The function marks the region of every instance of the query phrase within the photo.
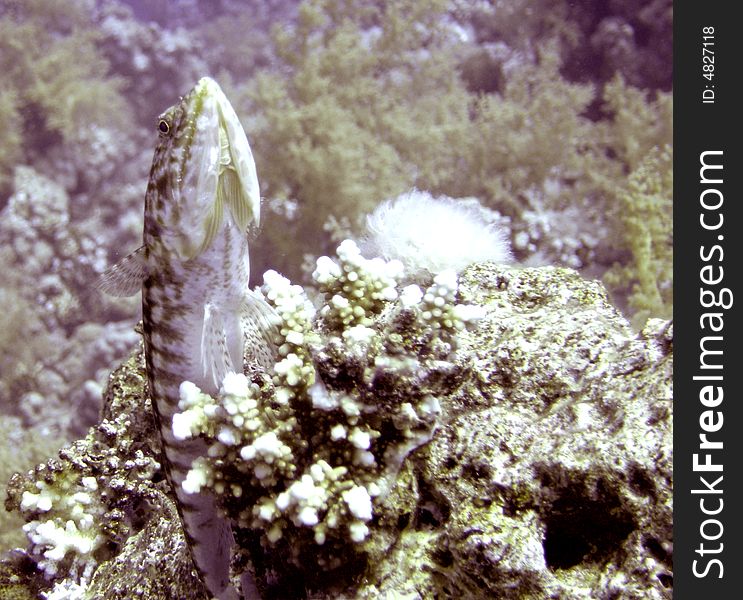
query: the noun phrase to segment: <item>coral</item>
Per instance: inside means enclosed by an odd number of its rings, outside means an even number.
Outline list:
[[[122,535],[129,525],[124,514],[118,509],[119,514],[112,514],[111,497],[123,483],[108,479],[88,460],[79,459],[80,444],[59,451],[62,464],[51,461],[46,467],[40,466],[34,471],[37,479],[33,482],[15,476],[10,485],[9,504],[18,509],[26,521],[23,529],[29,540],[28,554],[48,579],[68,579],[85,588],[101,556],[106,556],[106,545]],[[132,477],[144,479],[150,477],[158,465],[140,452],[127,467]],[[99,490],[99,480],[107,489]],[[56,597],[54,589],[49,597]]]
[[[653,94],[632,86],[621,76],[617,74],[605,87],[603,96],[605,104],[605,110],[611,115],[609,132],[610,138],[610,145],[625,168],[630,172],[638,168],[649,152],[655,147],[662,148],[666,146],[672,147],[673,139],[673,96],[669,93],[658,92]]]
[[[3,247],[0,262],[6,274],[0,293],[11,308],[4,316],[3,336],[17,348],[0,362],[0,402],[6,411],[26,417],[30,426],[49,424],[59,434],[81,435],[97,417],[101,399],[101,387],[108,372],[136,343],[136,336],[130,324],[98,324],[93,321],[102,317],[107,305],[89,292],[90,283],[106,264],[106,255],[95,235],[71,220],[71,201],[64,189],[29,167],[21,166],[15,168],[14,192],[0,213],[0,242]],[[21,338],[27,340],[23,345],[14,342]],[[77,410],[69,411],[72,404]]]
[[[251,116],[251,139],[262,184],[276,218],[267,221],[265,239],[271,239],[271,264],[259,255],[270,256],[265,242],[258,240],[256,265],[262,271],[272,267],[298,280],[298,261],[282,260],[282,250],[297,257],[308,251],[316,256],[330,249],[322,227],[330,217],[354,219],[372,210],[381,199],[395,197],[414,186],[439,192],[461,155],[469,128],[468,95],[456,72],[456,44],[446,23],[446,3],[439,0],[374,6],[356,1],[340,5],[326,0],[315,0],[301,4],[296,23],[275,29],[277,64],[259,72],[245,89],[246,101],[237,111]]]
[[[623,268],[635,264],[617,193],[651,148],[671,143],[671,95],[654,91],[671,70],[650,59],[654,52],[666,66],[671,8],[668,0],[658,0],[641,7],[631,2],[614,2],[600,11],[584,3],[551,2],[535,11],[522,2],[498,3],[499,17],[482,3],[449,3],[436,0],[379,4],[315,0],[300,7],[282,0],[245,12],[238,2],[193,3],[176,15],[162,3],[130,10],[118,1],[5,1],[0,24],[0,209],[34,186],[28,198],[62,224],[49,239],[31,226],[22,234],[0,226],[3,244],[3,297],[11,306],[9,339],[22,319],[30,324],[13,356],[3,357],[2,402],[32,421],[41,396],[44,420],[81,434],[92,418],[75,427],[77,415],[65,414],[63,398],[73,396],[93,416],[98,407],[93,388],[104,383],[96,373],[114,364],[98,361],[83,375],[75,363],[86,362],[91,329],[77,333],[80,325],[129,319],[137,303],[116,301],[87,292],[104,265],[116,262],[118,248],[130,247],[141,231],[141,202],[151,152],[152,118],[206,71],[224,79],[253,143],[269,214],[263,237],[250,245],[255,274],[274,267],[301,281],[301,256],[328,253],[342,237],[360,238],[363,217],[381,201],[417,186],[435,197],[477,198],[487,210],[497,211],[512,232],[516,258],[527,265],[558,264],[582,269],[585,275],[599,277],[616,262]],[[629,278],[623,277],[611,290],[628,313],[647,310],[624,299],[631,294]],[[483,85],[473,89],[467,61],[478,62]],[[263,24],[282,14],[270,44]],[[160,24],[142,22],[152,13]]]
[[[397,259],[403,264],[409,276],[424,273],[435,274],[447,269],[460,271],[473,262],[492,260],[498,263],[507,263],[511,261],[509,231],[499,226],[500,215],[481,206],[477,199],[454,199],[446,197],[435,198],[428,193],[416,190],[381,204],[367,217],[367,236],[363,245],[365,252],[388,259]]]
[[[13,167],[22,155],[22,128],[18,118],[18,102],[15,90],[3,89],[0,94],[0,194],[7,188],[12,180],[11,176]]]
[[[672,61],[672,42],[673,4],[671,0],[654,0],[640,5],[630,0],[611,3],[610,13],[594,21],[595,30],[586,32],[590,36],[588,45],[602,61],[597,74],[608,80],[616,73],[620,74],[636,87],[668,90],[672,87],[671,73],[667,66]],[[585,62],[585,57],[579,58],[577,48],[571,58],[573,63],[572,68],[579,69],[581,62]]]
[[[299,2],[295,0],[272,0],[251,5],[251,11],[246,11],[243,3],[238,0],[228,0],[220,3],[214,18],[205,21],[205,16],[216,6],[208,2],[203,2],[193,16],[189,29],[198,37],[202,49],[200,53],[209,66],[212,73],[227,72],[236,79],[242,81],[250,79],[258,69],[270,66],[275,60],[275,51],[271,38],[271,30],[278,23],[293,23],[296,18]],[[164,11],[170,23],[173,19],[173,11],[166,6]],[[246,39],[245,31],[250,31],[251,35]]]
[[[139,123],[150,125],[154,122],[158,114],[197,80],[209,71],[200,56],[200,49],[194,36],[184,28],[175,26],[162,27],[151,21],[145,24],[134,18],[131,8],[122,3],[105,3],[96,18],[101,37],[100,52],[128,84],[127,100],[133,108]]]
[[[596,211],[589,199],[564,208],[551,208],[550,185],[545,185],[543,190],[531,190],[524,195],[529,196],[531,208],[523,211],[515,229],[513,249],[526,258],[522,261],[525,265],[534,266],[557,264],[576,269],[596,269],[604,258],[605,251],[601,243],[610,237],[612,227],[605,217]]]
[[[589,79],[602,83],[619,73],[637,87],[668,90],[671,86],[672,28],[673,9],[671,0],[656,0],[639,4],[633,0],[621,0],[601,5],[591,2],[569,2],[562,0],[539,2],[520,0],[497,0],[490,2],[472,2],[468,0],[454,0],[455,13],[464,26],[472,30],[481,48],[489,49],[496,45],[506,46],[512,52],[532,58],[537,42],[547,40],[556,41],[564,58],[564,76],[571,81],[585,81]],[[491,71],[489,77],[476,89],[485,89],[498,74]]]
[[[0,301],[6,309],[0,315],[0,345],[5,350],[0,357],[0,405],[4,413],[18,412],[13,400],[20,397],[33,388],[37,357],[43,354],[43,348],[33,342],[44,329],[27,298],[22,297],[18,291],[20,284],[14,276],[10,261],[6,260],[5,252],[0,252],[0,268],[6,276],[0,289]],[[26,337],[25,343],[17,343]]]
[[[40,428],[32,429],[23,429],[19,418],[0,414],[0,449],[2,453],[0,457],[0,485],[4,486],[13,473],[26,470],[53,454],[63,444],[63,440],[53,436],[46,435]],[[0,553],[24,545],[25,535],[21,528],[23,521],[19,516],[0,508]]]
[[[87,585],[82,585],[71,581],[67,581],[56,583],[52,590],[43,594],[44,600],[84,600],[87,596]]]
[[[608,302],[605,288],[563,268],[519,269],[479,263],[457,276],[456,303],[479,307],[476,327],[456,333],[457,353],[421,319],[425,291],[403,291],[372,318],[368,339],[349,341],[338,322],[315,320],[307,349],[317,380],[306,392],[297,387],[282,405],[275,391],[287,384],[280,376],[256,369],[229,378],[219,398],[207,398],[185,385],[184,414],[191,408],[215,406],[211,429],[197,424],[238,461],[233,468],[214,468],[214,484],[223,483],[223,507],[240,521],[235,571],[252,570],[265,597],[338,597],[379,598],[408,595],[474,597],[579,597],[668,598],[672,579],[672,448],[671,444],[672,326],[655,319],[638,335]],[[160,446],[145,392],[142,356],[136,354],[112,376],[101,423],[82,441],[27,476],[16,476],[10,486],[9,507],[19,509],[25,491],[42,497],[37,482],[53,486],[65,473],[77,491],[83,477],[96,477],[93,505],[107,507],[98,524],[108,541],[100,547],[86,594],[107,600],[131,597],[202,600],[174,505],[162,490],[162,473],[155,463]],[[3,563],[27,589],[72,589],[81,582],[30,573],[21,558]],[[263,292],[292,297],[300,313],[307,307],[296,289],[273,273]],[[435,285],[454,287],[446,276]]]
[[[289,280],[271,269],[264,274],[264,291],[268,300],[275,308],[281,320],[279,331],[281,338],[278,344],[279,361],[275,366],[275,382],[280,386],[277,390],[277,400],[283,404],[298,394],[302,394],[315,383],[314,372],[307,347],[308,343],[313,339],[312,322],[316,312],[301,286],[291,284]]]
[[[88,146],[85,138],[98,130],[123,130],[129,114],[128,108],[120,93],[121,80],[108,74],[108,64],[95,47],[100,36],[91,19],[91,3],[86,0],[55,2],[9,2],[13,7],[0,17],[0,88],[4,90],[1,102],[9,112],[3,115],[9,125],[3,136],[11,145],[2,151],[15,158],[22,154],[26,161],[54,154],[59,146],[66,145],[68,154],[66,161],[69,166],[71,154],[82,164],[99,158],[79,151]],[[0,166],[12,168],[14,162],[2,160]],[[0,179],[5,179],[9,173],[2,171]]]
[[[301,5],[297,22],[276,31],[277,64],[259,72],[249,85],[235,85],[246,101],[237,104],[252,123],[250,129],[269,210],[273,213],[263,238],[256,241],[254,264],[261,270],[275,267],[299,282],[299,256],[324,254],[336,243],[338,229],[350,230],[343,237],[360,238],[363,217],[385,198],[395,198],[414,186],[436,197],[474,198],[509,222],[516,259],[528,265],[558,264],[581,269],[586,276],[599,277],[617,261],[626,265],[629,254],[621,249],[624,227],[616,193],[652,147],[671,144],[672,101],[662,80],[671,70],[659,67],[658,59],[668,66],[670,5],[662,0],[641,8],[630,3],[615,3],[600,10],[585,3],[551,2],[537,10],[523,2],[497,3],[497,7],[468,2],[456,3],[455,10],[432,1],[405,10],[402,2],[354,11],[352,4],[339,8],[336,3],[318,0]],[[484,55],[493,80],[473,91],[468,62]],[[381,244],[367,255],[382,255],[390,249]],[[655,46],[666,51],[649,60]],[[647,31],[657,31],[657,38],[645,38]],[[424,42],[417,34],[423,30],[429,34]]]
[[[78,393],[88,381],[103,385],[98,369],[110,370],[132,347],[119,348],[112,362],[90,357],[79,326],[116,318],[112,303],[89,292],[92,283],[108,262],[106,247],[126,227],[127,220],[118,201],[132,198],[115,179],[132,175],[131,111],[121,92],[122,80],[110,73],[110,63],[100,54],[101,33],[96,23],[97,7],[90,0],[10,2],[4,2],[0,24],[0,84],[3,108],[3,156],[13,157],[7,163],[0,157],[1,214],[0,239],[3,249],[0,264],[5,274],[1,294],[13,300],[14,308],[8,318],[24,318],[23,344],[16,344],[11,357],[13,368],[2,367],[3,383],[0,387],[0,402],[7,411],[29,417],[28,424],[50,423],[57,432],[71,437],[81,435],[95,419],[101,402],[100,394]],[[85,404],[83,414],[92,417],[79,424],[67,400],[72,395]],[[104,345],[108,326],[99,326],[100,347]],[[7,336],[21,325],[17,324],[6,329]],[[76,361],[89,363],[85,372]],[[137,191],[137,206],[141,204],[141,191]],[[39,405],[36,401],[40,395],[46,400]]]
[[[180,440],[203,436],[211,443],[206,456],[195,459],[182,485],[188,493],[198,493],[204,486],[216,492],[235,523],[250,535],[257,536],[270,554],[281,553],[285,569],[304,569],[304,554],[316,552],[318,562],[329,571],[342,567],[344,548],[349,544],[360,544],[370,537],[375,504],[388,494],[408,454],[430,439],[438,424],[440,409],[438,395],[448,387],[456,335],[482,316],[475,307],[456,303],[457,279],[455,271],[442,271],[425,291],[413,285],[397,292],[403,266],[397,261],[363,258],[354,242],[345,239],[337,248],[337,259],[319,257],[314,276],[324,300],[313,324],[314,312],[302,289],[273,271],[266,272],[262,291],[281,317],[279,357],[270,376],[254,371],[250,378],[242,374],[227,374],[217,399],[208,396],[188,381],[180,385],[180,412],[173,416],[173,435]],[[343,356],[349,363],[328,373],[322,366]],[[380,315],[391,312],[395,317],[380,328]],[[410,348],[404,345],[409,336],[416,340]],[[342,385],[333,379],[339,375],[346,377]],[[409,391],[395,395],[392,390]]]
[[[193,573],[180,525],[165,535],[160,518],[178,524],[175,506],[161,489],[160,442],[154,423],[150,402],[144,391],[144,363],[140,347],[139,351],[120,367],[112,378],[106,393],[106,405],[99,424],[90,430],[86,437],[59,451],[57,456],[24,475],[15,474],[9,482],[5,509],[19,511],[27,522],[24,528],[29,538],[29,547],[25,554],[38,567],[36,578],[29,575],[29,566],[18,560],[8,563],[28,585],[53,598],[67,592],[84,590],[87,597],[105,597],[127,599],[133,594],[131,586],[121,587],[106,574],[119,571],[123,566],[120,561],[157,530],[163,538],[157,544],[158,549],[146,557],[140,549],[138,563],[127,562],[124,571],[131,573],[133,566],[145,583],[140,586],[144,598],[184,598],[188,589],[200,589]],[[168,573],[169,583],[152,586],[146,583],[148,570]],[[173,596],[164,595],[164,589],[172,589]],[[161,515],[150,522],[147,514]],[[202,598],[189,591],[189,597]],[[187,561],[187,566],[181,566],[179,561]]]
[[[605,121],[591,122],[584,116],[592,102],[596,102],[595,91],[590,86],[572,84],[560,79],[557,73],[558,59],[545,48],[540,65],[523,67],[520,78],[509,79],[502,96],[490,95],[479,101],[477,119],[482,145],[473,141],[473,161],[481,175],[473,178],[481,188],[471,192],[511,216],[513,247],[517,258],[527,265],[557,264],[582,269],[587,275],[600,276],[615,263],[627,261],[619,247],[623,245],[625,208],[617,199],[617,190],[626,187],[626,173],[636,169],[646,154],[656,145],[662,147],[671,143],[672,100],[670,94],[659,93],[652,95],[631,86],[618,76],[607,83],[602,92],[601,107],[608,115]],[[523,130],[522,123],[532,123],[527,134]],[[575,106],[582,106],[584,115],[575,112]]]
[[[616,250],[622,232],[621,216],[614,200],[616,191],[650,148],[670,142],[670,95],[661,93],[652,95],[617,77],[601,88],[590,81],[574,82],[563,77],[564,46],[549,38],[530,41],[528,51],[503,53],[503,82],[496,93],[474,95],[466,90],[462,80],[442,79],[448,66],[439,53],[455,58],[465,41],[453,42],[442,17],[422,57],[410,49],[417,42],[410,30],[427,30],[421,23],[439,10],[432,5],[426,14],[379,14],[381,31],[364,35],[362,17],[333,12],[324,2],[303,6],[294,36],[283,35],[278,41],[284,72],[261,73],[248,91],[252,102],[246,109],[257,115],[252,133],[259,169],[274,217],[257,245],[256,265],[268,267],[266,256],[320,253],[329,236],[323,229],[350,228],[356,238],[360,229],[360,216],[373,210],[376,199],[395,197],[413,185],[436,196],[473,197],[510,224],[517,258],[531,265],[556,263],[582,269],[596,277],[625,256]],[[390,246],[403,247],[407,229],[402,228],[367,253],[393,257]],[[299,277],[295,265],[272,260],[270,266]],[[559,27],[561,8],[551,9],[549,26]],[[382,219],[385,231],[399,227],[392,211],[390,219]],[[440,255],[421,250],[419,257]],[[394,37],[399,25],[407,34]],[[412,57],[419,63],[410,71]],[[353,73],[342,81],[345,69]],[[366,141],[371,131],[375,143]],[[272,157],[261,164],[261,156]]]
[[[96,565],[91,559],[92,553],[100,547],[104,537],[93,527],[94,520],[98,515],[83,512],[82,504],[76,503],[70,512],[82,520],[80,525],[70,518],[63,525],[52,519],[44,521],[31,521],[23,527],[31,543],[30,554],[44,556],[38,562],[38,567],[51,577],[58,574],[58,565],[72,554],[72,562],[66,574],[70,577],[78,577],[85,582]],[[84,503],[88,503],[90,497],[83,492],[78,492],[74,495]],[[25,503],[25,498],[21,505],[22,510],[29,508],[33,504]],[[49,500],[47,495],[43,500]]]
[[[591,179],[590,173],[611,173],[612,163],[606,160],[599,128],[583,115],[596,97],[596,91],[592,85],[571,83],[559,76],[560,58],[553,45],[541,46],[537,64],[522,64],[507,81],[502,94],[484,95],[476,100],[471,135],[467,145],[467,180],[461,184],[469,195],[482,199],[485,205],[514,217],[531,208],[528,195],[531,190],[545,190],[549,209],[568,205],[596,190],[596,182]]]
[[[320,291],[330,299],[320,312],[321,316],[333,326],[339,327],[364,326],[371,324],[373,316],[379,313],[385,307],[385,303],[396,299],[398,295],[396,286],[403,273],[403,264],[395,259],[386,261],[378,257],[370,259],[364,258],[355,242],[346,239],[338,247],[338,263],[325,256],[318,258],[313,280],[319,285]]]
[[[178,16],[153,3],[136,14],[116,1],[6,0],[0,17],[0,269],[5,275],[0,296],[8,308],[0,324],[6,352],[0,360],[0,403],[37,434],[81,435],[98,416],[104,375],[136,340],[129,323],[110,323],[133,313],[133,304],[115,304],[85,291],[118,247],[128,247],[141,228],[141,199],[150,153],[151,118],[207,70],[225,78],[253,141],[269,213],[263,239],[251,244],[254,273],[274,266],[298,280],[301,255],[327,253],[342,237],[359,237],[364,213],[415,185],[435,197],[478,198],[487,214],[510,227],[516,259],[528,265],[560,263],[597,278],[616,263],[604,280],[634,323],[671,311],[667,154],[670,150],[672,105],[668,87],[672,6],[668,0],[601,4],[551,2],[531,8],[523,2],[451,3],[434,0],[379,4],[310,0],[276,26],[273,47],[245,26],[265,22],[263,11],[282,11],[283,0],[261,7],[256,21],[237,1],[191,4]],[[463,298],[474,285],[462,266],[426,260],[430,274],[410,276],[418,263],[384,251],[358,251],[348,243],[339,257],[320,262],[316,313],[302,289],[277,275],[268,276],[263,292],[282,315],[277,368],[264,374],[247,359],[246,391],[213,398],[187,394],[184,412],[216,407],[220,424],[224,405],[258,429],[247,437],[200,424],[247,472],[199,465],[193,485],[225,485],[225,507],[241,525],[235,570],[247,564],[266,588],[298,596],[308,588],[372,596],[386,585],[377,575],[388,567],[393,595],[406,587],[396,573],[424,578],[419,590],[479,592],[466,587],[496,539],[506,565],[522,562],[538,569],[533,589],[567,595],[576,568],[609,586],[614,571],[644,592],[668,578],[662,566],[621,562],[616,551],[662,562],[667,559],[657,501],[644,514],[630,501],[616,471],[584,454],[586,466],[539,471],[537,451],[548,457],[561,449],[535,442],[535,455],[524,451],[523,477],[503,494],[468,450],[466,431],[452,430],[449,411],[468,413],[472,406],[453,404],[458,386],[477,385],[468,400],[481,407],[512,396],[520,407],[546,395],[583,397],[582,382],[571,381],[558,348],[541,339],[524,349],[513,341],[533,335],[535,323],[526,319],[492,339],[483,336],[498,320],[481,309],[501,293],[523,312],[538,306],[535,322],[554,334],[561,306],[541,306],[544,289],[579,290],[606,329],[637,348],[638,379],[660,362],[650,338],[633,338],[600,298],[563,271],[516,271],[492,267],[471,271],[519,289],[520,297],[493,285],[486,298]],[[133,588],[150,598],[198,596],[174,507],[161,489],[147,499],[116,488],[132,520],[94,550],[97,568],[92,578],[40,582],[43,593],[125,598]],[[592,432],[615,425],[566,400],[542,420],[526,413],[521,420],[492,411],[532,440],[549,439],[530,419],[553,425],[571,411],[588,429],[564,434],[571,443],[599,444]],[[489,442],[522,448],[516,434],[471,415],[465,425],[488,433],[471,446],[492,462],[512,460]],[[572,503],[588,505],[588,519],[615,532],[608,549],[554,516]],[[432,447],[446,461],[465,455],[473,466],[456,470],[456,484],[424,464]],[[574,568],[554,556],[573,539],[592,549]],[[532,593],[520,568],[508,570],[491,569],[525,595]],[[654,472],[641,455],[641,474],[626,468],[627,482],[666,476],[662,465]],[[595,386],[624,400],[625,391],[610,387],[624,376],[601,363],[614,377]],[[454,506],[486,532],[473,534],[451,516]],[[76,450],[95,463],[100,431]],[[99,480],[93,505],[110,509],[109,486]],[[26,554],[19,581],[36,580],[29,570],[50,548],[41,546],[30,566]],[[348,562],[336,588],[330,584],[339,555]],[[537,491],[528,471],[543,474],[549,493]],[[315,551],[329,570],[309,574]],[[69,491],[77,490],[91,469],[72,476]],[[533,362],[555,378],[534,379]],[[632,517],[603,522],[603,510]],[[440,535],[448,527],[473,543]],[[254,478],[235,496],[231,483]],[[596,576],[595,564],[620,564]],[[157,14],[160,24],[145,24],[143,14]],[[32,474],[26,492],[40,494]],[[132,407],[116,408],[135,423]],[[639,415],[626,426],[643,431]],[[129,449],[117,445],[114,455],[131,456]],[[468,504],[468,497],[503,511]],[[638,541],[640,527],[656,533]],[[67,531],[61,518],[50,533]],[[489,347],[473,351],[471,338]]]
[[[25,277],[33,278],[36,284],[33,290],[27,291],[34,304],[40,304],[44,310],[39,313],[48,328],[72,328],[89,318],[95,309],[80,290],[84,290],[91,278],[105,266],[106,253],[94,235],[71,221],[71,198],[61,186],[28,166],[16,166],[14,173],[14,192],[1,212],[0,241],[6,248],[6,260],[11,261]]]

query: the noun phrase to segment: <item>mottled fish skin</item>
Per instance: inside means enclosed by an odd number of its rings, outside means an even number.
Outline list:
[[[221,600],[238,600],[239,594],[229,580],[230,549],[233,543],[230,523],[218,513],[215,497],[207,490],[192,495],[181,487],[194,458],[206,455],[207,445],[203,439],[177,440],[172,431],[173,414],[178,411],[179,385],[187,379],[215,397],[226,371],[242,370],[245,340],[268,339],[268,335],[255,335],[270,329],[270,310],[249,290],[248,225],[259,222],[259,191],[252,154],[244,132],[227,98],[214,80],[204,77],[183,99],[160,116],[158,124],[160,139],[155,153],[146,195],[143,246],[110,270],[99,287],[111,293],[128,294],[137,289],[137,277],[142,285],[143,327],[149,389],[163,441],[166,465],[196,567],[211,595]],[[255,347],[259,362],[270,363],[270,349]],[[257,597],[254,584],[244,583],[246,597]]]

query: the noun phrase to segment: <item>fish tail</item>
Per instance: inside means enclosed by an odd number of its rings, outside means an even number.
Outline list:
[[[220,512],[216,497],[211,490],[205,487],[197,490],[184,488],[184,483],[195,461],[207,454],[207,445],[202,439],[176,440],[172,431],[172,414],[175,404],[161,399],[152,403],[162,438],[166,472],[177,500],[176,504],[195,569],[210,595],[218,600],[240,600],[240,596],[230,581],[230,563],[234,541],[230,521]]]
[[[181,449],[170,448],[167,452],[170,465],[169,471],[184,529],[195,567],[209,593],[218,600],[239,600],[240,596],[230,581],[229,567],[234,540],[229,520],[220,513],[215,495],[208,490],[202,490],[197,493],[190,493],[183,489],[182,483],[186,478],[191,462],[186,455]]]
[[[234,541],[231,527],[227,519],[219,515],[215,497],[210,493],[187,494],[181,490],[179,498],[184,526],[196,568],[209,592],[219,600],[239,600],[239,595],[230,581],[229,570],[231,551]]]

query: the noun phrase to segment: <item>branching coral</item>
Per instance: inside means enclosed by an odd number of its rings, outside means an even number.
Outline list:
[[[150,407],[141,390],[144,366],[133,360],[118,370],[119,383],[109,388],[108,394],[114,413],[105,412],[99,425],[90,431],[86,438],[60,450],[57,457],[39,465],[26,475],[16,474],[9,481],[5,506],[7,510],[17,510],[26,521],[24,528],[29,544],[27,554],[43,574],[43,590],[54,584],[47,598],[65,598],[64,592],[75,590],[82,593],[92,581],[96,568],[114,555],[131,535],[141,527],[141,508],[150,504],[162,504],[166,500],[157,483],[160,464],[152,457],[159,452]],[[132,415],[122,416],[116,405],[126,401],[128,409],[135,411],[136,419]]]
[[[65,559],[71,560],[68,570],[79,577],[87,579],[95,565],[92,554],[103,544],[104,538],[97,523],[104,511],[103,507],[95,504],[94,497],[89,493],[97,490],[97,480],[93,477],[85,477],[73,485],[50,486],[42,482],[37,482],[38,493],[27,491],[23,493],[20,507],[22,512],[27,514],[36,513],[38,518],[24,525],[24,529],[31,543],[31,554],[39,557],[38,565],[49,577],[56,576]]]
[[[96,553],[108,539],[100,526],[107,511],[98,494],[98,482],[94,476],[77,476],[62,472],[48,482],[40,479],[35,482],[34,489],[26,489],[21,495],[19,508],[27,523],[22,527],[30,542],[29,554],[48,578],[69,578],[75,582],[82,582],[83,588],[97,566]]]
[[[42,461],[54,453],[63,444],[63,440],[45,435],[38,429],[28,430],[22,427],[20,419],[0,414],[0,484],[4,486],[14,472],[25,470]],[[10,549],[24,544],[25,536],[21,528],[23,522],[20,516],[7,512],[0,507],[0,554]]]
[[[329,297],[329,303],[321,310],[320,315],[335,325],[344,327],[365,326],[371,324],[373,316],[380,313],[386,302],[397,299],[396,285],[403,272],[403,265],[397,260],[385,261],[380,258],[367,259],[362,256],[358,247],[352,240],[345,240],[337,248],[339,264],[324,256],[318,259],[313,278],[320,287],[320,291]]]
[[[313,338],[312,326],[315,310],[300,286],[291,284],[289,280],[271,269],[264,274],[264,289],[267,298],[275,308],[281,319],[279,332],[282,337],[278,347],[280,359],[275,368],[275,383],[279,386],[277,390],[277,400],[283,404],[297,393],[304,393],[314,382],[314,370],[311,366],[307,345]]]
[[[457,303],[457,274],[451,270],[439,273],[425,290],[413,285],[399,289],[404,270],[400,261],[363,258],[354,242],[346,240],[339,245],[336,258],[319,257],[313,277],[325,299],[316,315],[302,288],[274,272],[266,272],[262,292],[281,317],[279,356],[271,374],[251,368],[248,375],[230,373],[223,381],[218,398],[209,397],[188,381],[181,384],[180,412],[173,417],[173,434],[181,439],[203,435],[211,442],[207,455],[197,458],[183,483],[184,490],[194,494],[206,486],[218,493],[222,506],[243,529],[259,537],[266,551],[284,549],[293,568],[303,568],[303,552],[313,552],[320,564],[331,569],[342,564],[345,546],[365,542],[373,525],[374,508],[391,489],[407,454],[430,439],[437,426],[440,412],[438,397],[453,384],[450,374],[458,368],[453,361],[457,334],[481,316],[476,308]]]

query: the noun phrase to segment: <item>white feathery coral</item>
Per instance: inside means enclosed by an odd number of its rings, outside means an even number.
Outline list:
[[[508,229],[502,224],[503,218],[499,214],[484,207],[474,198],[433,197],[430,193],[415,190],[382,203],[367,218],[367,236],[361,246],[368,255],[381,256],[388,260],[396,259],[404,264],[407,275],[414,278],[425,273],[435,274],[448,269],[460,272],[470,264],[477,262],[492,261],[499,263],[508,263],[512,261]]]

